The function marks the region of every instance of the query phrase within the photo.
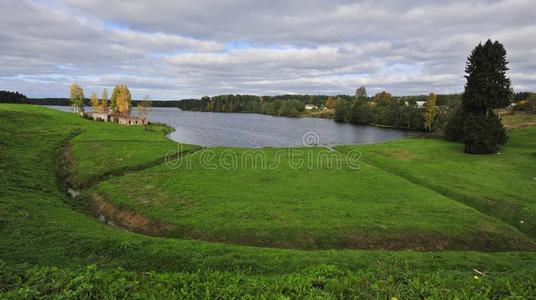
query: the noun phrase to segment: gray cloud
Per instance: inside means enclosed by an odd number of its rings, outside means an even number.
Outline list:
[[[49,0],[45,2],[7,0],[0,3],[0,66],[0,89],[17,89],[31,96],[67,96],[69,82],[79,82],[88,92],[121,83],[128,84],[137,98],[147,93],[155,98],[172,99],[224,93],[248,93],[263,94],[302,93],[327,94],[350,93],[358,86],[365,85],[372,92],[387,90],[397,94],[413,94],[435,92],[458,92],[463,89],[465,60],[471,49],[479,42],[489,38],[501,40],[507,48],[514,88],[521,90],[534,90],[536,81],[536,23],[532,15],[533,0],[449,1],[384,1],[261,0],[210,1],[203,0],[163,1]]]

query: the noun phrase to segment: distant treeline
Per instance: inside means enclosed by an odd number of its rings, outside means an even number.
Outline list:
[[[4,91],[0,91],[0,103],[18,103],[25,104],[46,105],[67,106],[71,106],[70,99],[68,98],[28,98],[24,95],[20,93],[16,92]],[[152,100],[152,107],[179,107],[181,100]],[[84,98],[84,105],[89,106],[92,104],[89,98]],[[143,100],[132,100],[133,106]]]
[[[179,107],[184,110],[215,112],[249,112],[291,116],[300,114],[304,109],[305,104],[311,104],[320,107],[324,106],[329,96],[323,95],[290,95],[268,96],[231,94],[227,95],[219,95],[211,97],[205,96],[199,100],[195,99],[181,101]],[[352,97],[347,95],[341,95],[340,97]]]
[[[417,130],[432,130],[443,129],[449,117],[449,112],[454,111],[462,102],[462,93],[436,95],[434,102],[433,117],[428,125],[425,119],[426,113],[425,103],[430,95],[393,96],[386,92],[382,92],[370,97],[362,95],[358,96],[342,95],[333,96],[323,95],[291,95],[269,96],[243,95],[237,94],[221,95],[210,97],[206,96],[200,99],[183,100],[179,102],[179,108],[184,110],[218,112],[249,112],[285,116],[297,116],[303,113],[306,104],[310,104],[322,109],[330,106],[330,98],[335,110],[334,117],[337,122],[349,122],[357,124],[368,124]],[[531,99],[533,93],[527,92],[514,93],[513,102],[522,102],[526,99]],[[362,91],[366,94],[366,90],[362,87]]]
[[[415,104],[421,101],[426,101],[429,95],[399,96],[390,96],[389,101],[377,101],[382,93],[378,93],[374,97],[342,95],[331,96],[327,95],[289,95],[265,96],[232,94],[226,95],[219,95],[211,97],[206,96],[199,99],[167,100],[152,100],[152,107],[177,107],[183,110],[192,111],[221,112],[245,112],[284,116],[298,116],[303,113],[307,104],[313,105],[321,109],[325,107],[331,108],[329,102],[334,103],[336,121],[349,122],[360,124],[372,124],[413,129],[423,129],[423,107]],[[66,98],[28,98],[23,94],[16,92],[0,91],[0,103],[22,103],[44,105],[51,105],[70,106],[70,100]],[[438,123],[442,123],[447,111],[458,106],[461,102],[461,94],[438,94],[435,105],[439,108]],[[532,107],[530,99],[535,98],[535,94],[530,92],[518,92],[513,95],[513,102],[518,104],[517,109]],[[84,104],[90,106],[90,99],[86,98]],[[134,107],[140,100],[133,100]]]
[[[304,112],[305,105],[309,104],[318,107],[318,109],[329,108],[333,108],[331,103],[337,103],[339,116],[343,115],[343,117],[339,117],[338,121],[343,121],[365,124],[373,123],[381,125],[417,129],[422,129],[422,116],[420,122],[416,112],[406,111],[410,118],[414,117],[414,120],[402,120],[403,111],[408,109],[397,104],[410,103],[417,103],[417,101],[426,101],[428,95],[392,97],[392,105],[385,109],[380,105],[381,110],[374,109],[370,111],[369,117],[357,119],[350,116],[355,113],[351,111],[357,102],[363,103],[372,102],[374,97],[362,97],[346,95],[338,95],[334,96],[322,95],[284,95],[276,96],[236,95],[229,94],[210,97],[206,96],[200,99],[184,100],[179,103],[179,107],[184,110],[219,112],[250,112],[284,116],[297,116]],[[442,106],[453,106],[461,102],[461,94],[451,94],[447,95],[438,95],[437,100],[437,105]],[[390,115],[384,117],[383,114]],[[415,116],[411,116],[412,112]]]
[[[433,131],[444,126],[447,120],[449,110],[458,106],[461,102],[461,94],[426,95],[408,96],[393,96],[387,92],[381,92],[372,97],[355,97],[349,100],[336,100],[334,117],[335,121],[342,122],[347,122],[364,125],[371,124],[389,127],[410,129],[415,130],[426,130]],[[427,113],[431,116],[427,126],[425,117]],[[429,103],[428,110],[426,104],[432,96],[433,98],[432,103]]]
[[[27,103],[27,97],[21,93],[8,91],[0,91],[0,103]]]

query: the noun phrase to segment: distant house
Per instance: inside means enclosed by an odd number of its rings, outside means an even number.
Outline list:
[[[416,101],[417,107],[419,108],[423,108],[425,106],[426,102],[427,101]]]
[[[305,110],[317,110],[318,108],[319,107],[312,104],[306,104],[305,106]]]
[[[90,116],[91,116],[93,120],[98,121],[98,120],[108,122],[106,121],[110,121],[110,114],[105,112],[92,112]]]

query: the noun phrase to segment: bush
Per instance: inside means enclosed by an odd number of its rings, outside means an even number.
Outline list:
[[[349,117],[349,114],[351,107],[350,103],[345,100],[339,99],[335,102],[334,111],[334,121],[339,122],[344,122],[348,121]]]
[[[448,115],[448,119],[447,124],[445,128],[445,139],[452,141],[458,141],[462,140],[463,136],[462,126],[464,118],[464,113],[463,109],[461,105],[460,105],[450,111]]]
[[[463,123],[462,129],[463,135],[463,141],[465,145],[464,151],[467,153],[476,154],[487,154],[496,152],[499,148],[499,145],[505,144],[507,139],[505,130],[502,125],[500,119],[494,114],[488,115],[490,116],[468,114]]]

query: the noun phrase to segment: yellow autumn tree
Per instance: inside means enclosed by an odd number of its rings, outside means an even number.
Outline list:
[[[71,104],[75,113],[83,113],[84,111],[84,92],[82,88],[77,84],[71,84],[70,89],[70,98]]]
[[[101,110],[98,96],[97,95],[95,92],[92,92],[91,96],[90,101],[92,107],[92,111],[95,112],[100,112]]]
[[[117,85],[114,89],[112,93],[111,102],[111,106],[113,110],[117,113],[125,115],[126,114],[130,114],[132,97],[130,92],[127,86],[120,84],[122,85]]]
[[[101,98],[100,107],[101,111],[106,112],[107,112],[108,108],[108,93],[106,87],[103,91]]]
[[[433,122],[438,112],[437,106],[436,105],[437,99],[437,95],[434,93],[430,93],[427,99],[425,107],[425,112],[423,113],[424,123],[425,130],[432,131],[432,128]]]
[[[329,109],[333,109],[335,102],[334,98],[331,96],[329,96],[326,101],[326,107]]]

